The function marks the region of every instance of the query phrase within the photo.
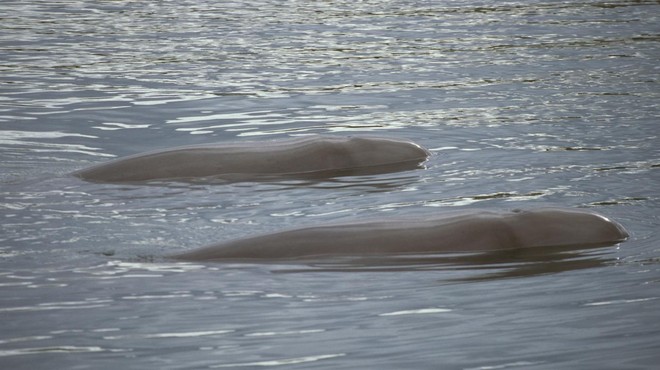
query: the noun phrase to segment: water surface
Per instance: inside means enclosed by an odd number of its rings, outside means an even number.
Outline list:
[[[660,156],[658,134],[660,6],[657,1],[263,1],[29,1],[3,1],[0,11],[0,366],[15,369],[217,368],[382,369],[554,369],[559,368],[648,369],[658,364],[658,324]],[[631,240],[616,246],[473,256],[441,256],[431,261],[412,258],[344,264],[339,262],[302,265],[201,264],[175,263],[164,256],[222,240],[349,218],[420,215],[472,208],[491,209],[533,208],[545,206],[589,208],[621,222],[631,233]],[[161,183],[147,186],[86,183],[69,175],[72,171],[120,156],[178,145],[236,141],[261,141],[308,134],[379,135],[412,139],[433,151],[425,169],[390,174],[311,181],[217,184]]]

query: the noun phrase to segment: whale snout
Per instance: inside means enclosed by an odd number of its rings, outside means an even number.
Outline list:
[[[412,141],[395,139],[383,138],[357,137],[351,137],[346,144],[351,148],[350,150],[361,155],[366,161],[367,157],[369,161],[387,163],[410,162],[414,161],[420,163],[424,162],[430,157],[430,152],[420,145]]]
[[[531,211],[514,211],[513,216],[520,227],[518,229],[519,237],[524,240],[533,240],[534,242],[529,241],[528,244],[545,245],[553,245],[615,243],[625,241],[631,234],[620,224],[600,214],[581,210],[569,209],[539,209]]]
[[[628,239],[630,236],[629,232],[619,223],[615,221],[609,219],[603,216],[598,215],[603,218],[605,223],[609,224],[612,228],[611,232],[614,238],[619,239],[617,240],[621,241]]]

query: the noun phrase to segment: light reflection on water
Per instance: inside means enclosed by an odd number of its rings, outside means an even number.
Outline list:
[[[374,1],[288,1],[224,2],[175,0],[156,2],[132,1],[5,1],[0,4],[0,302],[0,364],[11,369],[72,368],[85,364],[99,369],[244,367],[367,368],[540,368],[577,367],[648,368],[656,365],[658,257],[658,106],[657,65],[660,36],[657,1]],[[603,248],[531,251],[515,254],[417,256],[290,265],[194,264],[171,262],[163,256],[219,241],[320,222],[393,214],[411,216],[463,208],[521,208],[544,206],[589,207],[623,223],[633,236],[622,245]],[[407,137],[433,150],[425,168],[395,174],[311,180],[233,183],[154,183],[147,186],[87,184],[69,176],[71,171],[114,157],[178,145],[266,139],[316,133],[349,135],[367,133]]]

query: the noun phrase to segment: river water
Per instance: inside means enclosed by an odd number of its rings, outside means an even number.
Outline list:
[[[660,245],[659,57],[660,3],[656,1],[327,0],[17,1],[4,0],[0,8],[0,366],[7,369],[147,369],[252,368],[313,369],[650,369],[660,361]],[[370,263],[266,264],[178,263],[165,256],[211,243],[296,226],[369,217],[434,214],[461,209],[513,209],[547,206],[579,207],[602,213],[622,223],[632,234],[628,241],[611,247],[475,256],[445,256],[431,262],[406,259]],[[379,135],[412,139],[433,152],[424,169],[393,174],[338,178],[325,181],[279,181],[266,183],[114,185],[86,183],[69,175],[72,171],[116,157],[175,145],[267,140],[308,134]]]

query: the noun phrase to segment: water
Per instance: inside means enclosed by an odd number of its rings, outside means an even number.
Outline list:
[[[658,365],[659,253],[658,49],[660,4],[656,1],[233,1],[29,1],[3,1],[0,26],[0,367],[15,369],[194,369],[200,368],[397,369],[554,369],[558,368],[645,369]],[[612,247],[476,257],[458,256],[425,263],[406,259],[373,265],[314,264],[310,265],[188,264],[167,260],[166,255],[222,240],[345,218],[433,213],[466,208],[505,209],[545,206],[586,207],[620,221],[633,235],[629,241]],[[164,147],[222,141],[255,141],[318,133],[343,135],[364,133],[410,138],[434,152],[425,170],[315,182],[291,181],[218,185],[174,183],[147,186],[90,184],[69,176],[70,172],[111,158]]]

